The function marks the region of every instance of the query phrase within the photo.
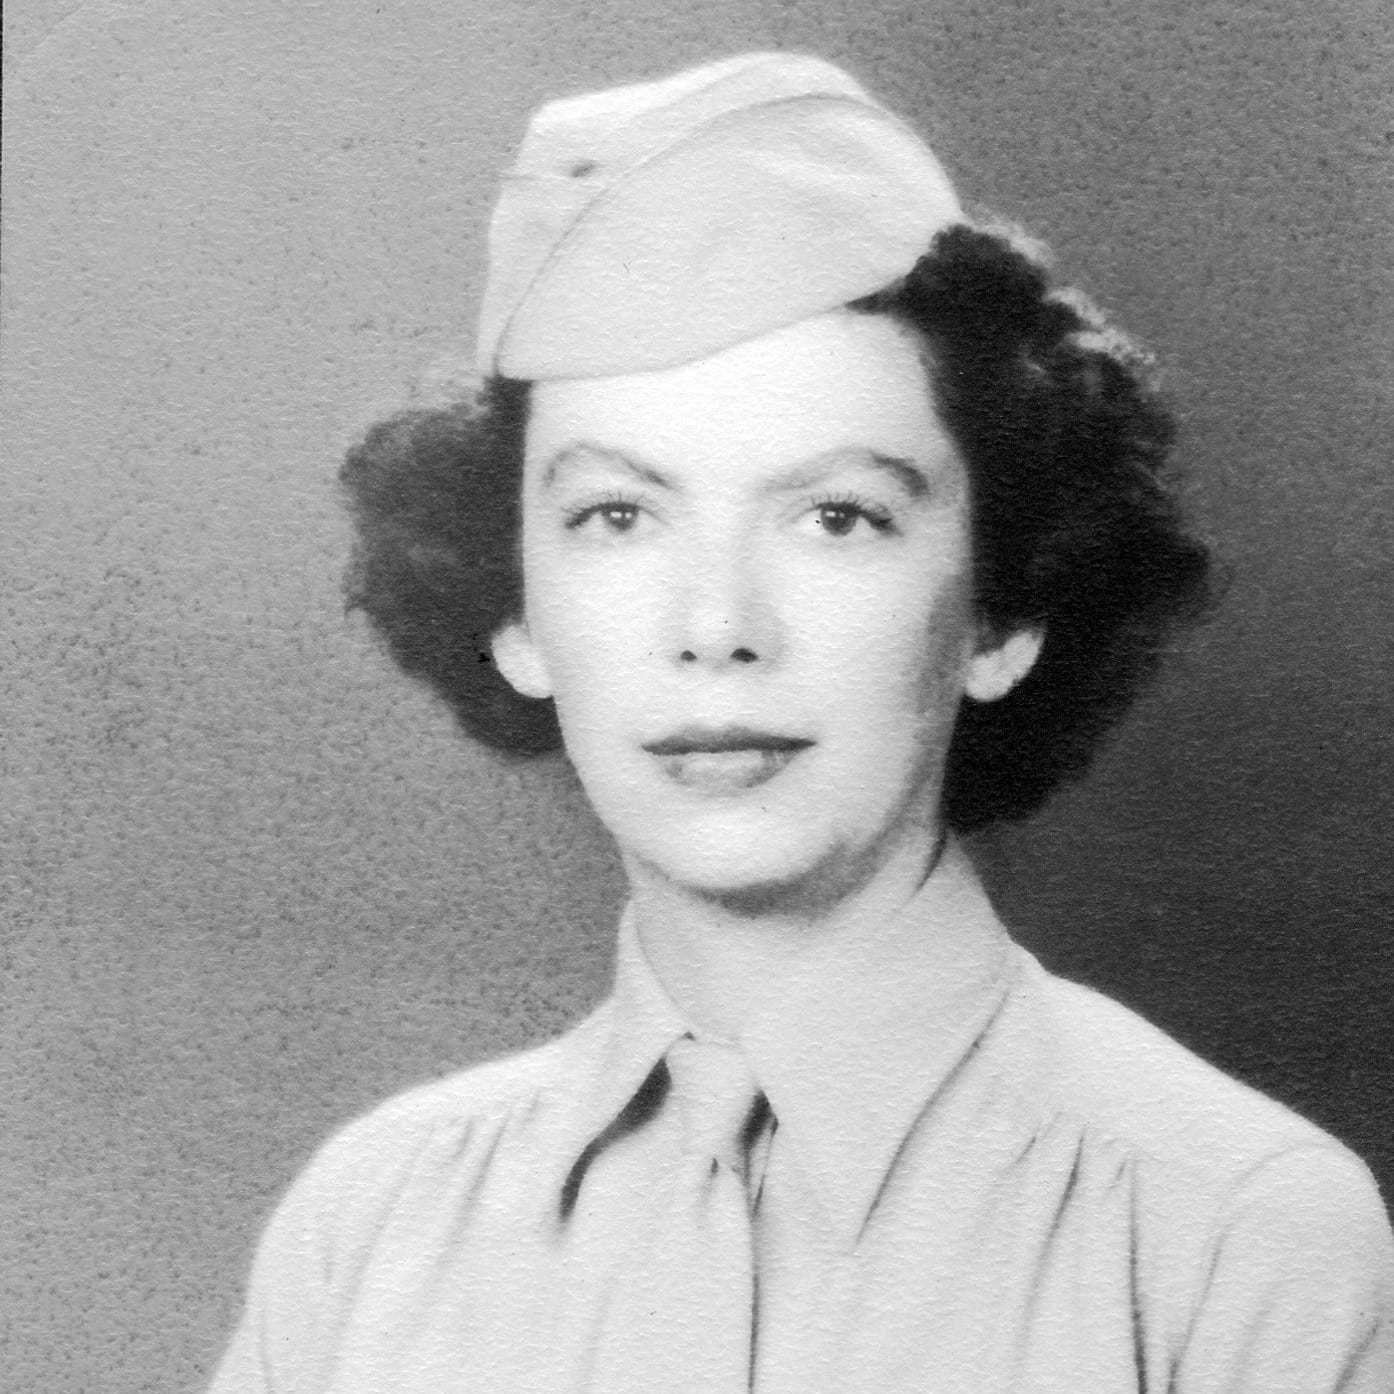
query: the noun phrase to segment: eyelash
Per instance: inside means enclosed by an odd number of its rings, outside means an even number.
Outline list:
[[[897,532],[893,513],[884,507],[852,492],[810,498],[805,511],[816,513],[839,511],[860,516],[878,535]],[[567,530],[578,530],[593,518],[614,510],[624,510],[632,515],[641,510],[643,505],[639,498],[616,491],[566,510],[564,514],[564,525]],[[623,527],[615,530],[624,532],[636,520],[631,516]]]
[[[810,510],[815,512],[838,511],[852,513],[861,517],[879,534],[895,533],[894,516],[890,510],[863,497],[850,493],[846,493],[817,498],[810,502]]]
[[[637,512],[641,506],[641,500],[618,492],[612,492],[567,510],[564,514],[564,525],[570,531],[581,527],[593,517],[603,514],[609,510],[617,510],[622,509]]]

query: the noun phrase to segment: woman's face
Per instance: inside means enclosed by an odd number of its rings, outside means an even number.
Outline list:
[[[610,378],[537,383],[532,393],[524,472],[524,619],[496,635],[495,654],[506,677],[530,696],[554,696],[566,749],[595,808],[629,862],[697,892],[728,896],[817,887],[835,895],[861,884],[896,850],[935,834],[943,763],[960,698],[1000,696],[1035,655],[1030,640],[983,645],[971,602],[969,500],[966,472],[935,411],[916,341],[890,319],[834,311],[678,368]]]

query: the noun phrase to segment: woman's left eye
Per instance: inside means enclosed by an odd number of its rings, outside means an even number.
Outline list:
[[[819,531],[831,537],[842,538],[852,536],[863,522],[869,530],[879,533],[891,532],[894,521],[888,511],[854,500],[825,500],[815,505],[811,512],[812,520]]]

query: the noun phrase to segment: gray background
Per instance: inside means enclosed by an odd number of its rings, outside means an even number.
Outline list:
[[[619,884],[610,854],[562,769],[510,767],[458,740],[441,711],[390,671],[336,594],[346,536],[331,483],[338,453],[364,424],[403,402],[421,366],[470,338],[492,182],[536,101],[756,46],[808,47],[849,65],[926,130],[969,195],[1026,223],[1169,364],[1200,516],[1235,572],[1230,596],[1082,786],[1034,824],[980,849],[1004,911],[1048,964],[1117,993],[1198,1049],[1336,1130],[1394,1183],[1390,629],[1391,405],[1391,20],[1377,0],[1072,0],[771,0],[547,4],[510,0],[39,4],[6,7],[4,571],[0,1198],[6,1389],[177,1389],[197,1385],[225,1337],[264,1212],[326,1130],[398,1087],[552,1033],[602,992]]]

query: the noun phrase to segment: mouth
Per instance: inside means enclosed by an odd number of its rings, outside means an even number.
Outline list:
[[[696,792],[716,795],[736,793],[762,785],[781,772],[800,752],[814,744],[811,740],[735,726],[717,728],[687,727],[643,746],[656,759],[661,769],[674,783]]]

